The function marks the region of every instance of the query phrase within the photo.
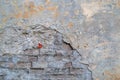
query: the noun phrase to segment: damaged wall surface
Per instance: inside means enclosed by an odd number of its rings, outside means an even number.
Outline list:
[[[28,29],[24,29],[21,27],[13,27],[11,26],[4,28],[3,33],[1,33],[1,38],[2,36],[0,43],[2,43],[1,49],[0,64],[0,80],[57,80],[55,79],[60,80],[92,80],[91,71],[89,71],[88,67],[89,66],[80,62],[82,56],[67,43],[63,41],[63,36],[58,32],[54,30],[52,30],[41,25],[35,25],[33,26],[29,26]],[[37,48],[37,44],[40,42],[42,42],[43,46],[43,48],[39,49]]]
[[[113,80],[120,80],[120,40],[120,0],[0,0],[0,58],[0,80],[57,80]],[[36,47],[40,41],[43,46],[40,50]]]

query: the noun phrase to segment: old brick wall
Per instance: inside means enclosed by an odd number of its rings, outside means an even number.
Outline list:
[[[28,29],[24,29],[19,27],[12,27],[10,26],[3,29],[3,33],[1,33],[1,36],[3,36],[3,38],[1,41],[2,42],[5,49],[3,53],[4,54],[0,56],[0,80],[92,80],[91,71],[89,71],[88,66],[88,65],[81,63],[80,64],[81,56],[75,49],[73,49],[69,43],[64,42],[63,37],[60,33],[54,30],[46,28],[45,26],[39,25],[32,25],[34,26],[29,26]],[[19,47],[23,47],[21,49],[22,52],[20,54],[14,53],[14,50],[9,53],[10,52],[5,52],[7,48],[7,47],[18,50],[19,53]],[[37,47],[37,43],[40,41],[43,45],[43,48],[40,49],[40,52],[39,49]],[[8,31],[12,33],[9,36],[9,32],[7,35],[5,31]],[[9,37],[9,41],[6,39],[7,40],[2,40]],[[20,42],[18,38],[19,37],[20,37],[21,43],[18,42]],[[19,44],[18,46],[16,45]]]
[[[0,57],[0,61],[1,59],[0,66],[1,66],[0,70],[1,78],[7,80],[11,80],[12,77],[20,79],[20,76],[23,79],[27,78],[32,79],[30,74],[31,70],[34,70],[40,72],[39,69],[45,73],[43,74],[50,78],[55,75],[51,74],[52,72],[61,73],[62,78],[72,77],[77,79],[68,78],[74,80],[91,80],[89,79],[98,80],[120,80],[120,41],[120,0],[0,0]],[[40,41],[43,45],[43,46],[39,53],[37,46]],[[35,74],[34,78],[41,77]],[[71,72],[75,70],[74,76]],[[51,71],[48,75],[47,71]],[[64,66],[67,65],[68,69]],[[36,71],[31,73],[37,73]],[[72,75],[66,75],[70,73]],[[60,77],[57,74],[56,76]],[[64,74],[62,74],[63,70]],[[39,67],[45,67],[44,68]],[[43,78],[38,78],[41,79]]]

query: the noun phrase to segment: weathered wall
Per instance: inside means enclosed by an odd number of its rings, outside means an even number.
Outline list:
[[[1,37],[3,37],[0,42],[2,46],[1,45],[1,49],[0,64],[0,80],[57,80],[80,80],[78,79],[85,80],[92,80],[91,72],[88,69],[88,65],[80,63],[81,57],[79,53],[75,50],[67,43],[63,41],[63,36],[58,32],[54,30],[52,30],[41,25],[31,25],[33,26],[30,26],[26,29],[21,28],[23,27],[14,27],[10,26],[3,29],[3,33],[1,33]],[[43,48],[39,49],[37,48],[37,44],[40,42],[42,42],[43,46]]]
[[[91,80],[93,77],[93,80],[120,80],[120,64],[119,66],[120,60],[120,49],[119,51],[120,45],[120,6],[120,0],[0,0],[0,51],[1,59],[0,63],[1,69],[1,78],[8,80],[13,77],[16,78],[21,78],[21,80],[27,80],[27,78],[32,79],[31,74],[35,77],[35,73],[40,74],[36,77],[38,80],[43,78],[40,77],[42,72],[39,73],[35,72],[31,72],[32,70],[36,71],[41,70],[44,74],[42,77],[47,76],[49,80],[49,78],[53,78],[57,76],[57,78],[61,77],[66,80],[67,77],[72,80]],[[42,55],[39,54],[36,45],[40,42],[44,45],[40,52]],[[48,69],[53,72],[48,73],[46,69]],[[58,68],[57,72],[59,75],[55,73],[56,68]],[[75,73],[72,73],[72,69],[74,69]],[[81,73],[81,66],[83,70]],[[22,75],[22,78],[19,76],[18,75]],[[74,55],[74,51],[77,52]],[[61,53],[58,56],[57,53]],[[67,63],[67,69],[65,65],[66,65]],[[63,73],[58,73],[61,71]],[[75,58],[74,60],[74,56],[76,56]]]

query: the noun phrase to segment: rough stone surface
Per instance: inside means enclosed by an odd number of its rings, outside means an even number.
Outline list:
[[[54,30],[41,25],[31,25],[33,26],[29,26],[27,29],[23,29],[21,26],[20,30],[16,27],[14,27],[10,26],[3,29],[4,31],[7,30],[10,32],[16,32],[13,34],[6,34],[10,37],[6,36],[3,36],[5,33],[0,34],[4,37],[2,38],[1,39],[1,47],[5,46],[5,47],[14,45],[13,47],[5,48],[6,49],[3,48],[0,50],[4,53],[1,53],[0,60],[0,79],[7,80],[80,80],[78,79],[85,80],[92,80],[92,75],[91,71],[87,68],[88,66],[88,65],[81,63],[81,55],[68,44],[69,43],[64,42],[62,34]],[[14,38],[17,42],[18,38],[19,40],[18,36],[21,36],[20,40],[22,40],[21,44],[17,45],[15,44],[18,43],[13,40]],[[43,48],[39,49],[38,50],[37,45],[40,41],[43,45]],[[8,50],[13,48],[14,46],[15,50],[9,51]],[[12,37],[12,36],[17,34],[20,34],[17,36]],[[9,41],[4,38],[8,37]],[[9,44],[5,44],[8,42],[9,42]],[[26,32],[30,31],[29,32],[29,33]],[[20,53],[16,53],[18,52],[20,52]]]
[[[0,0],[0,58],[0,79],[9,80],[38,80],[42,80],[51,79],[56,80],[58,77],[58,80],[91,80],[93,77],[93,80],[120,80],[120,50],[119,51],[120,45],[120,0],[12,0],[14,1],[8,0]],[[43,48],[39,51],[37,48],[38,41],[43,44]],[[50,74],[47,73],[50,72]],[[61,74],[56,74],[59,73]]]

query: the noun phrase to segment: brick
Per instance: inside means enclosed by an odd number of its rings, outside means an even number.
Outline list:
[[[8,55],[4,56],[0,56],[0,62],[12,62],[16,64],[18,62],[29,62],[28,57],[29,56],[17,55]]]
[[[84,73],[83,69],[77,68],[70,68],[70,73],[73,74],[83,74]]]
[[[47,56],[46,59],[47,62],[51,62],[57,60],[53,57],[55,56]]]
[[[37,62],[32,62],[32,68],[47,68],[48,67],[48,63],[45,61],[39,61]]]
[[[15,64],[11,62],[0,62],[0,67],[7,68],[15,68]]]
[[[61,61],[52,61],[54,62],[49,62],[49,66],[48,64],[49,67],[58,68],[64,68],[65,62]]]
[[[47,68],[46,70],[45,68],[45,72],[51,74],[69,74],[69,69],[67,68]]]
[[[38,56],[28,56],[29,62],[34,62],[38,60]]]
[[[50,48],[46,49],[41,49],[40,52],[41,55],[47,54],[45,55],[53,55],[51,56],[55,55],[55,50],[53,49],[48,49]]]
[[[55,59],[59,61],[60,60],[62,60],[63,56],[61,53],[57,53],[54,55]]]
[[[24,51],[24,55],[39,55],[39,50],[37,49],[28,49]]]
[[[65,64],[65,66],[66,68],[71,67],[72,67],[72,62],[69,62]]]
[[[12,62],[16,63],[23,62],[29,62],[28,56],[20,55],[16,56],[13,56],[12,58]]]
[[[27,69],[31,67],[31,63],[19,62],[18,64],[17,62],[16,68],[21,68],[19,69],[26,68]]]
[[[49,79],[49,76],[51,75],[47,74],[30,74],[32,73],[29,74],[30,78],[28,79],[33,80],[40,80],[47,79],[45,80]]]
[[[68,80],[66,79],[71,80],[76,80],[78,78],[76,76],[67,74],[51,74],[50,78],[53,78],[54,80],[54,78],[58,80],[58,79],[63,80]]]
[[[32,62],[32,68],[47,68],[48,64],[47,59],[46,61],[46,56],[39,56],[38,59],[38,61],[34,62]]]
[[[68,55],[67,54],[66,51],[62,50],[58,50],[57,49],[56,54],[60,54],[64,56]]]
[[[45,73],[45,69],[43,68],[30,68],[30,69],[29,73],[34,74],[44,74]]]

